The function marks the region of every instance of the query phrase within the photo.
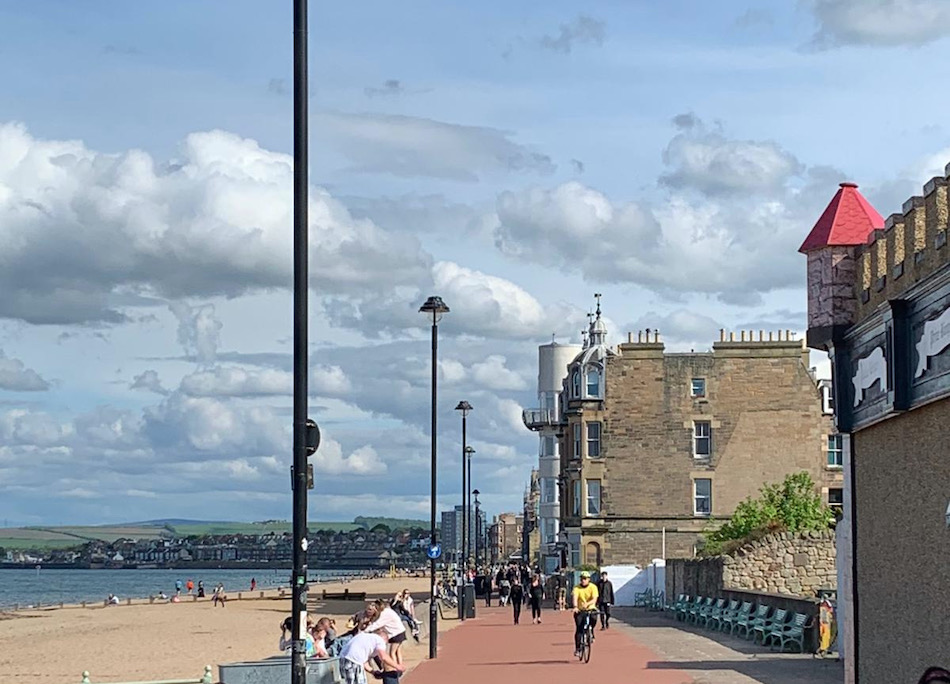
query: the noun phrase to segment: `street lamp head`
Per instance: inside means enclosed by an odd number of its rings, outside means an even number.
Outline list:
[[[477,507],[479,504],[478,498],[480,493],[480,491],[476,489],[474,491],[473,489],[474,502]]]
[[[444,314],[450,311],[449,307],[444,303],[441,297],[437,296],[430,296],[423,305],[419,309],[420,312],[432,317],[433,324],[439,322]]]
[[[466,446],[465,449],[465,453],[470,457],[472,456],[471,455],[475,453],[475,449],[474,448],[470,446]]]
[[[463,400],[459,402],[455,409],[457,411],[461,411],[464,418],[473,408],[468,402]]]

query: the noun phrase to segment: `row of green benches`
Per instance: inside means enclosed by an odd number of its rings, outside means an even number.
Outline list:
[[[665,595],[663,591],[654,591],[650,589],[634,593],[634,607],[645,607],[652,610],[662,610],[666,607],[664,599]]]
[[[760,604],[753,610],[753,603],[705,597],[692,597],[681,593],[669,608],[673,613],[676,620],[694,624],[740,636],[773,648],[777,646],[783,652],[787,646],[797,646],[799,652],[805,653],[805,630],[812,626],[812,620],[808,615],[788,611],[784,609],[773,609],[768,605]]]

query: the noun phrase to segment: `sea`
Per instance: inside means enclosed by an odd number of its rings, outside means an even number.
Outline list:
[[[169,596],[174,595],[176,579],[184,583],[190,578],[197,585],[201,580],[209,597],[215,585],[222,583],[229,594],[250,590],[251,578],[255,579],[257,588],[262,589],[290,586],[291,569],[202,569],[198,570],[184,569],[6,569],[0,570],[0,609],[64,603],[96,602],[105,600],[111,592],[122,600],[129,598],[147,598],[163,591]],[[361,575],[363,571],[327,570],[309,570],[307,579],[312,584]]]

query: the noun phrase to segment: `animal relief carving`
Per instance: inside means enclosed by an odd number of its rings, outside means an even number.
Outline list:
[[[854,387],[854,404],[856,408],[863,400],[863,390],[870,388],[878,380],[882,391],[887,389],[886,375],[887,371],[887,363],[882,347],[876,347],[871,353],[858,361],[856,370],[852,380]]]
[[[938,355],[950,345],[950,309],[947,309],[936,318],[925,322],[923,329],[923,334],[916,346],[918,361],[914,377],[919,378],[927,371],[929,358]]]

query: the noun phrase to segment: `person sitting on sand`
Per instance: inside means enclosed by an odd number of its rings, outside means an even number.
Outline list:
[[[119,605],[119,600],[117,596],[113,594],[110,593],[107,599],[107,604],[110,605]]]
[[[399,672],[405,671],[405,666],[395,661],[387,652],[382,630],[378,632],[364,631],[353,637],[343,649],[340,655],[340,673],[345,684],[367,684],[367,671],[372,671],[369,667],[369,661],[378,659],[392,671]]]

